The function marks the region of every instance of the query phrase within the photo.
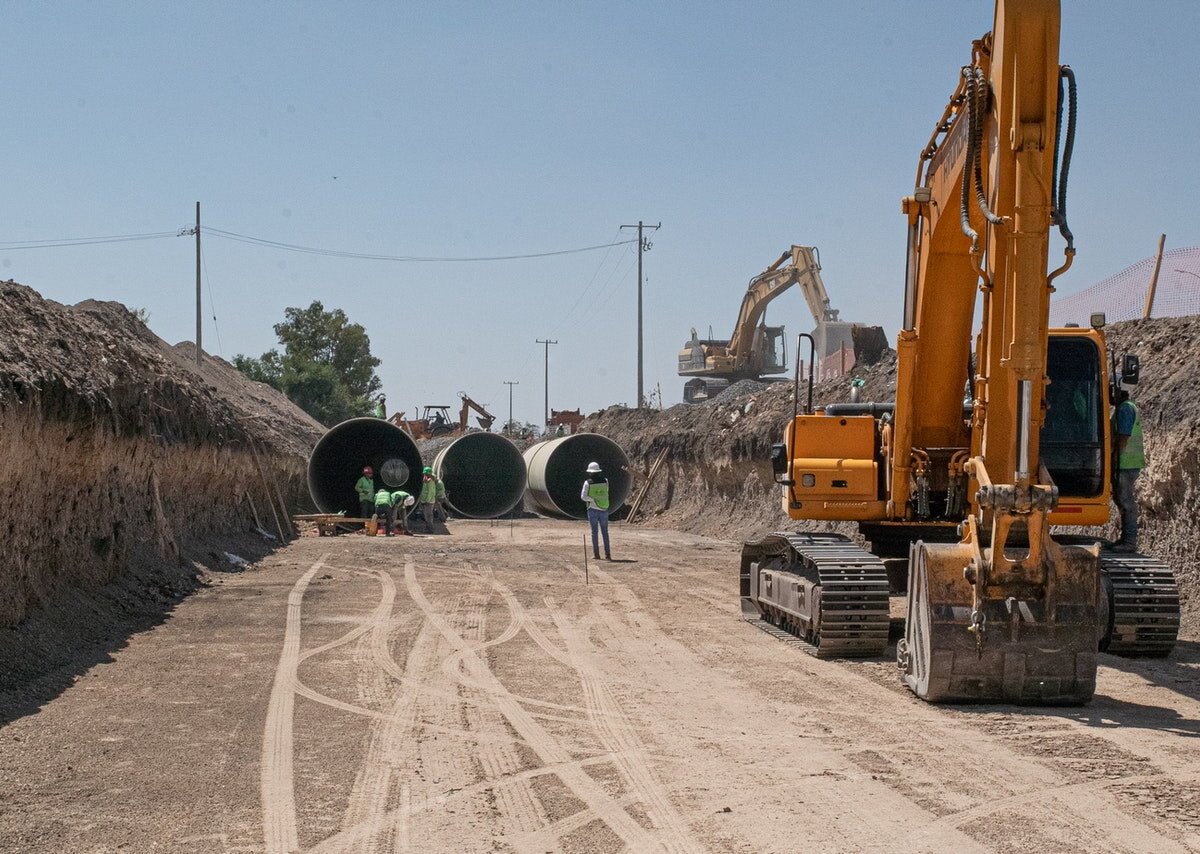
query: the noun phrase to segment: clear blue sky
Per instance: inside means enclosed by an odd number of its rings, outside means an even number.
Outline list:
[[[200,200],[204,225],[267,240],[357,253],[449,257],[536,253],[612,242],[623,223],[663,222],[645,259],[646,384],[674,404],[682,392],[674,361],[692,326],[727,336],[747,281],[795,241],[820,247],[827,286],[844,319],[881,324],[894,339],[902,300],[905,231],[898,200],[912,190],[918,157],[976,39],[993,24],[991,2],[614,3],[599,3],[160,3],[0,3],[5,25],[0,243],[173,231],[190,224]],[[212,235],[205,239],[205,348],[226,357],[269,349],[284,309],[319,299],[367,327],[391,409],[456,402],[459,389],[507,417],[507,380],[516,380],[515,417],[542,420],[542,338],[550,337],[550,405],[587,411],[635,398],[635,256],[632,247],[535,260],[464,263],[402,263],[327,257],[248,245]],[[1063,0],[1062,55],[1080,79],[1080,123],[1068,203],[1080,256],[1059,289],[1077,291],[1153,253],[1161,231],[1171,247],[1200,244],[1196,172],[1198,3],[1141,4]],[[193,339],[194,242],[172,238],[37,250],[0,246],[0,278],[13,278],[56,300],[110,299],[150,311],[152,329],[170,342]],[[768,318],[795,333],[812,327],[801,296],[793,291],[774,303]]]

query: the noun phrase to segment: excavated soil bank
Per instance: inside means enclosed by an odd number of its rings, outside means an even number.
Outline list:
[[[45,300],[29,288],[10,281],[0,284],[0,498],[5,511],[0,579],[0,689],[27,684],[80,657],[96,660],[89,644],[117,644],[125,632],[153,620],[211,571],[236,569],[225,552],[253,560],[273,545],[257,528],[278,537],[286,515],[307,507],[304,459],[323,428],[270,387],[250,381],[225,361],[205,354],[202,366],[196,366],[194,344],[167,345],[120,304],[89,301],[72,307]]]
[[[608,436],[625,448],[634,468],[647,471],[664,448],[668,457],[644,499],[638,523],[737,540],[770,530],[798,528],[782,510],[768,461],[770,445],[779,441],[794,407],[791,383],[743,383],[736,384],[702,406],[681,404],[659,411],[611,407],[588,417],[580,428]],[[1185,603],[1185,634],[1194,635],[1200,626],[1200,388],[1200,367],[1194,357],[1200,340],[1200,316],[1122,322],[1108,328],[1110,346],[1118,353],[1135,352],[1142,362],[1141,382],[1131,395],[1140,408],[1149,463],[1136,484],[1141,511],[1141,550],[1168,562],[1177,576]],[[896,369],[895,353],[887,350],[874,365],[856,367],[850,375],[816,386],[813,400],[819,404],[848,401],[851,378],[864,379],[861,401],[894,401]],[[1115,538],[1115,513],[1104,535]],[[837,529],[849,534],[854,527],[844,525]]]

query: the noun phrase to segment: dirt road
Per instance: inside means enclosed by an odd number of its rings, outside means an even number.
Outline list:
[[[1187,642],[1166,662],[1128,662],[1103,655],[1097,698],[1082,709],[948,708],[926,706],[900,688],[891,661],[821,662],[738,619],[735,545],[682,534],[615,529],[615,552],[629,561],[591,565],[585,584],[582,525],[524,520],[514,526],[459,522],[450,538],[304,538],[244,573],[225,576],[180,604],[162,625],[140,634],[39,709],[25,709],[0,730],[0,850],[27,852],[192,851],[636,852],[1021,851],[1198,851],[1200,841],[1200,644]]]

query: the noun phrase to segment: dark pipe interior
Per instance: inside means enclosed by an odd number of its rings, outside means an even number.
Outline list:
[[[440,474],[446,488],[448,504],[461,515],[473,518],[493,518],[507,513],[521,500],[525,487],[525,465],[520,451],[508,439],[489,433],[466,434],[446,449],[440,459]]]
[[[364,417],[345,421],[328,430],[317,443],[310,455],[307,474],[310,494],[319,511],[326,513],[346,512],[348,516],[358,517],[360,510],[354,487],[364,466],[370,465],[374,470],[375,488],[402,489],[414,495],[419,492],[422,464],[420,453],[412,439],[397,426],[377,418]]]
[[[593,434],[577,434],[554,450],[545,464],[545,490],[553,502],[564,514],[576,518],[586,518],[586,504],[580,497],[583,482],[587,477],[586,466],[593,461],[598,462],[609,482],[610,512],[614,511],[624,503],[630,489],[631,477],[621,468],[628,465],[628,459],[620,447],[607,438]]]

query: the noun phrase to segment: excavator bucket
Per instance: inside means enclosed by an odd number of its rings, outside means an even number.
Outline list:
[[[911,547],[906,635],[897,650],[902,679],[916,695],[930,702],[998,702],[1052,705],[1075,705],[1089,702],[1095,690],[1098,636],[1099,556],[1096,548],[1050,545],[1043,582],[1004,583],[1005,597],[984,598],[978,610],[973,605],[973,586],[963,575],[974,553],[969,544],[928,544],[919,541]]]

